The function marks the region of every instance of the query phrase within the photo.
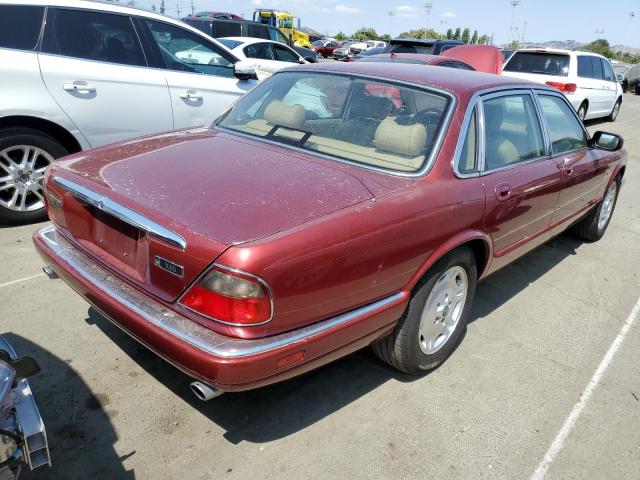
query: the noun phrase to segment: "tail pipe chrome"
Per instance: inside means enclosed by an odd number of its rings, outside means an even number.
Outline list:
[[[199,381],[193,381],[190,385],[190,389],[199,400],[204,401],[208,401],[221,395],[225,392],[224,391],[208,385]]]
[[[58,274],[49,266],[47,265],[42,268],[43,272],[47,275],[48,278],[53,280],[59,278]]]

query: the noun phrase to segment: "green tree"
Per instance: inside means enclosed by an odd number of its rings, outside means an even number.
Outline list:
[[[155,4],[152,4],[151,7],[152,12],[156,12],[156,8]]]
[[[376,31],[373,27],[361,27],[353,34],[352,38],[356,40],[364,41],[371,40],[375,40],[379,37]]]
[[[474,30],[471,40],[471,44],[477,44],[478,42],[478,31],[476,30]]]
[[[449,40],[453,39],[453,30],[452,28],[448,28],[446,34],[446,39],[450,39]]]
[[[593,42],[587,45],[583,46],[583,49],[602,55],[609,58],[613,58],[614,54],[610,49],[609,42],[605,39],[598,39]]]
[[[483,34],[478,40],[478,44],[488,44],[489,42],[489,37],[485,34]]]
[[[398,36],[401,38],[429,38],[438,39],[442,38],[442,35],[432,29],[426,29],[422,28],[403,32]]]
[[[458,29],[457,27],[453,36],[453,39],[458,40],[462,39],[461,38],[461,29],[459,26]]]
[[[337,41],[342,42],[346,41],[348,38],[346,34],[344,32],[340,31],[334,37]]]
[[[513,40],[508,44],[507,48],[513,50],[515,50],[519,48],[519,44],[517,40]]]
[[[160,14],[164,14],[165,12],[165,0],[160,0],[160,5],[159,10]]]
[[[468,44],[470,40],[470,30],[469,28],[465,28],[462,33],[461,38],[461,40],[464,42],[462,43]]]
[[[380,39],[388,43],[392,40],[392,38],[390,34],[385,34],[381,36]]]

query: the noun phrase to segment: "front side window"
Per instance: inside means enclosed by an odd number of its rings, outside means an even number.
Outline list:
[[[279,61],[294,63],[299,63],[299,57],[293,52],[287,48],[283,46],[279,45],[275,45],[271,45],[275,55],[275,59]]]
[[[56,9],[52,22],[47,21],[46,31],[42,50],[47,53],[57,54],[77,58],[136,66],[146,66],[146,61],[139,41],[131,20],[128,16],[91,11]]]
[[[504,67],[504,71],[538,74],[557,76],[568,76],[570,59],[569,55],[543,52],[531,52],[522,51],[514,53]]]
[[[507,95],[493,98],[483,101],[485,132],[485,169],[490,170],[502,168],[543,156],[545,150],[541,129],[531,96],[527,94]]]
[[[33,50],[36,46],[40,34],[44,12],[44,7],[16,5],[0,5],[0,48],[8,48],[26,50]]]
[[[159,49],[167,69],[185,72],[206,74],[229,77],[234,75],[233,61],[224,51],[212,43],[207,42],[189,31],[164,23],[147,20],[146,23]]]
[[[600,59],[600,60],[602,64],[603,74],[603,78],[605,81],[609,81],[613,82],[616,81],[616,78],[612,68],[608,61],[604,60],[605,59]]]
[[[262,43],[255,43],[249,45],[243,49],[245,56],[248,58],[272,60],[273,58],[272,52],[269,43],[264,42]]]
[[[364,80],[343,75],[291,71],[279,73],[261,84],[242,98],[227,115],[218,120],[215,124],[230,130],[369,166],[397,172],[416,172],[420,170],[434,147],[450,104],[449,97],[434,91],[372,80]]]
[[[562,99],[556,96],[546,95],[539,94],[540,103],[544,117],[548,127],[552,148],[553,155],[558,155],[567,152],[587,147],[587,139],[583,128],[569,105]]]

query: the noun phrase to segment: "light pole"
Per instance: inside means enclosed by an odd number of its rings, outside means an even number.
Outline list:
[[[593,32],[596,34],[597,38],[603,38],[604,36],[605,30],[603,29],[597,29]]]
[[[516,29],[514,26],[515,21],[516,7],[521,4],[521,0],[511,0],[510,3],[513,7],[510,31],[510,43],[514,40],[516,39],[515,34],[516,33],[514,33]]]
[[[390,35],[393,39],[393,18],[395,14],[393,11],[389,11],[388,14],[390,18]]]
[[[426,30],[428,30],[429,26],[429,22],[430,12],[433,7],[433,3],[432,2],[429,2],[425,3],[424,7],[426,11],[426,17],[425,32],[425,36],[426,34]]]
[[[627,32],[625,43],[623,51],[623,55],[626,54],[627,49],[629,41],[629,38],[631,27],[632,22],[636,12],[632,11],[630,12],[629,13],[629,18],[630,16]]]

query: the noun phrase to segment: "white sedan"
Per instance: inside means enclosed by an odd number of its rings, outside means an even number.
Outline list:
[[[260,79],[260,72],[265,72],[270,74],[294,64],[302,64],[307,63],[296,51],[289,47],[278,42],[261,39],[246,37],[224,37],[217,40],[230,49],[235,56],[242,60],[251,61],[255,67]]]

